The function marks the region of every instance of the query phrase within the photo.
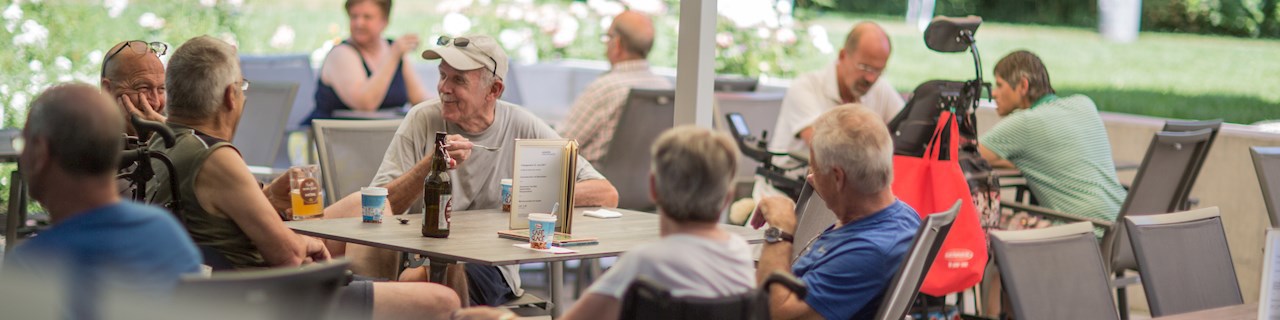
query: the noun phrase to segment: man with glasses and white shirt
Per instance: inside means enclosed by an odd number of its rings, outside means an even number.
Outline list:
[[[861,22],[854,26],[848,35],[835,63],[825,68],[799,76],[793,80],[782,103],[776,126],[770,133],[768,147],[770,151],[797,154],[807,154],[812,142],[813,130],[811,126],[821,114],[837,106],[849,103],[856,103],[880,116],[887,125],[906,104],[887,79],[881,79],[891,52],[890,40],[884,30],[874,22]],[[758,192],[763,184],[757,183]],[[778,165],[791,166],[784,163]]]
[[[424,179],[431,170],[431,150],[436,132],[448,132],[446,151],[454,162],[452,205],[454,211],[501,208],[500,179],[513,177],[514,139],[560,139],[559,135],[543,121],[522,107],[498,99],[503,94],[508,68],[507,54],[491,36],[470,35],[456,38],[442,37],[435,42],[439,47],[423,51],[422,58],[430,60],[440,59],[439,97],[414,106],[408,113],[395,134],[371,185],[387,187],[389,205],[394,213],[421,212]],[[500,305],[522,294],[517,265],[498,267],[464,264],[467,286],[454,284],[457,269],[452,269],[448,280],[453,288],[470,291],[462,295],[478,305]],[[579,156],[574,201],[576,206],[616,206],[618,199],[617,190],[583,158]],[[406,270],[400,277],[401,281],[421,281],[427,278],[424,267]]]

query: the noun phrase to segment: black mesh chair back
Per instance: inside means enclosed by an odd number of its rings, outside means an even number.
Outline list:
[[[1128,216],[1133,216],[1168,213],[1180,210],[1187,198],[1186,192],[1194,179],[1193,173],[1203,159],[1197,158],[1207,146],[1212,136],[1211,128],[1187,132],[1160,132],[1156,133],[1130,188],[1117,218],[1117,222]],[[1103,255],[1107,258],[1109,270],[1116,272],[1137,267],[1123,224],[1118,223],[1103,236]]]
[[[315,119],[312,125],[318,152],[324,191],[330,205],[348,194],[359,191],[361,187],[369,186],[372,181],[401,122],[399,119],[385,120],[339,120]]]
[[[802,188],[796,205],[797,221],[796,233],[794,239],[791,261],[794,263],[809,247],[818,236],[829,227],[833,226],[837,220],[836,216],[827,206],[824,201],[813,189],[811,183],[806,183]]]
[[[1212,207],[1182,212],[1154,215],[1126,217],[1125,221],[1141,272],[1141,278],[1152,316],[1156,317],[1240,304],[1244,303],[1237,280],[1231,255],[1218,208]]]
[[[1211,129],[1212,132],[1208,141],[1195,157],[1189,179],[1184,186],[1185,190],[1179,192],[1188,198],[1184,200],[1183,205],[1179,210],[1189,210],[1191,205],[1190,196],[1191,190],[1207,157],[1223,122],[1222,118],[1213,120],[1189,121],[1174,120],[1166,121],[1165,125],[1162,131],[1169,132],[1189,132],[1204,129]]]
[[[768,277],[760,289],[729,296],[712,298],[694,297],[673,297],[669,288],[644,276],[636,277],[624,295],[620,316],[620,320],[699,320],[722,319],[769,320],[769,289],[774,284],[781,284],[802,299],[806,296],[807,291],[803,283],[789,274],[775,272]]]
[[[255,166],[287,168],[288,161],[278,166],[276,162],[285,138],[285,129],[298,92],[299,83],[290,82],[260,81],[252,82],[250,90],[246,91],[244,110],[240,121],[237,126],[236,134],[232,141],[248,165]]]
[[[185,277],[175,290],[176,304],[221,305],[237,310],[229,314],[268,319],[321,319],[329,313],[338,289],[350,281],[346,271],[351,263],[345,259],[337,259],[293,268],[275,268],[249,271],[219,272],[207,278],[197,276]]]
[[[990,231],[990,240],[1014,317],[1018,319],[1064,320],[1085,319],[1120,319],[1111,294],[1110,274],[1106,271],[1090,222],[1079,222],[1049,228],[1012,231]]]
[[[649,148],[662,132],[674,126],[674,112],[675,90],[631,89],[628,99],[620,111],[617,127],[604,155],[593,164],[617,189],[619,196],[618,208],[654,212],[655,206],[649,198],[648,179],[650,168]]]
[[[916,234],[912,245],[898,270],[886,289],[875,319],[884,320],[894,320],[903,319],[913,304],[923,280],[939,252],[943,241],[947,236],[960,209],[962,200],[957,200],[953,207],[944,212],[929,215],[923,222]]]
[[[1265,203],[1272,228],[1280,228],[1280,147],[1259,147],[1255,146],[1250,148],[1250,150],[1258,180],[1262,191],[1262,195]]]

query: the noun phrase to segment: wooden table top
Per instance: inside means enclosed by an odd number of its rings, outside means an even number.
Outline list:
[[[1205,319],[1228,320],[1254,320],[1258,319],[1259,303],[1250,303],[1204,310],[1154,318],[1152,320],[1198,320]]]
[[[386,216],[383,223],[362,223],[360,217],[285,222],[287,226],[300,234],[423,255],[435,259],[495,266],[536,262],[560,261],[615,256],[633,248],[659,239],[659,220],[657,214],[618,209],[610,209],[624,214],[621,218],[603,219],[584,216],[583,211],[597,208],[576,208],[574,212],[573,234],[599,238],[599,244],[567,247],[579,252],[564,254],[551,254],[515,247],[520,241],[498,238],[497,231],[509,229],[509,214],[495,209],[453,212],[450,238],[428,238],[421,235],[421,214]],[[721,224],[726,231],[739,235],[750,243],[763,243],[763,231],[747,227]],[[407,224],[400,224],[396,217],[410,219]]]

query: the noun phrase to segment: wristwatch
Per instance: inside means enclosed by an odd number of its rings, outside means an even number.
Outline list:
[[[766,243],[776,243],[784,241],[790,243],[794,242],[794,238],[792,234],[785,232],[780,229],[776,227],[771,227],[766,229],[764,233]]]

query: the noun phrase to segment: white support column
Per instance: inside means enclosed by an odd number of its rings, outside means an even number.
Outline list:
[[[682,0],[680,4],[679,30],[675,111],[674,119],[676,125],[694,124],[711,129],[713,121],[712,105],[714,100],[713,85],[715,75],[714,66],[714,36],[717,17],[717,0]]]

